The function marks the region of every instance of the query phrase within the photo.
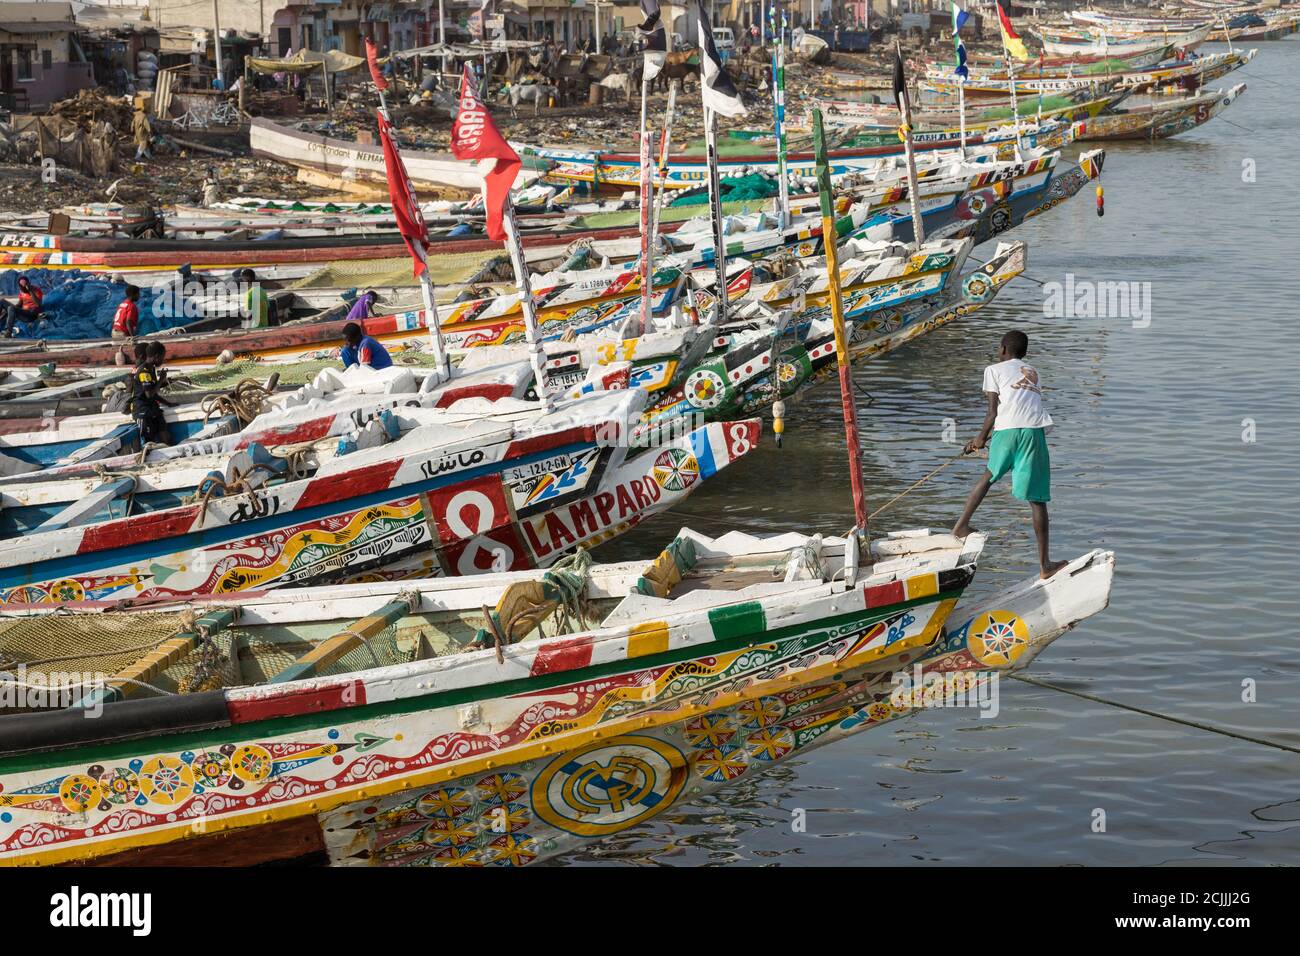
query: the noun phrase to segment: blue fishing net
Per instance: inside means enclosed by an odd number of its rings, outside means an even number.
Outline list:
[[[124,296],[126,282],[78,270],[31,269],[24,272],[12,271],[0,272],[0,295],[16,305],[19,277],[24,275],[36,286],[44,291],[43,316],[35,323],[18,322],[14,336],[55,340],[101,339],[110,337],[113,317]],[[139,304],[139,334],[149,334],[193,320],[183,315],[168,315],[165,310],[154,310],[155,292],[147,286],[141,286]]]

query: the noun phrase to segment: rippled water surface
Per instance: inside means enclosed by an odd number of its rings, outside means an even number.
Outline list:
[[[1071,688],[1297,747],[1300,743],[1300,684],[1297,680],[1300,388],[1297,384],[1300,234],[1300,115],[1286,86],[1300,78],[1300,38],[1261,44],[1259,57],[1227,82],[1247,82],[1248,92],[1220,118],[1174,141],[1109,145],[1104,177],[1106,216],[1097,218],[1090,190],[1011,235],[1030,242],[1029,275],[1038,280],[1150,282],[1151,325],[1137,329],[1129,318],[1044,318],[1042,287],[1019,278],[990,309],[857,368],[869,495],[876,507],[954,453],[943,441],[944,418],[956,419],[961,439],[973,436],[982,417],[981,375],[1005,329],[1025,329],[1053,417],[1053,551],[1064,558],[1100,545],[1118,552],[1112,607],[1058,640],[1035,665],[1033,675]],[[1007,680],[996,719],[980,719],[974,711],[939,710],[858,735],[564,858],[565,863],[670,864],[1293,864],[1300,861],[1300,757]],[[654,553],[683,524],[712,534],[726,529],[843,532],[852,522],[837,392],[831,382],[792,406],[784,449],[770,442],[686,502],[598,554],[605,561]],[[1004,586],[1034,571],[1033,541],[1026,508],[1000,484],[986,500],[974,523],[991,535],[972,594]],[[877,528],[950,527],[981,466],[961,462],[892,507]],[[807,832],[791,832],[792,812],[806,810]],[[1106,833],[1091,832],[1094,808],[1106,812]],[[1245,679],[1256,681],[1258,702],[1241,701]]]

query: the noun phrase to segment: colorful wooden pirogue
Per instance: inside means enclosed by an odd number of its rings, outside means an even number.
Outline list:
[[[13,529],[0,544],[0,603],[39,604],[91,598],[118,601],[158,600],[352,578],[360,574],[461,574],[503,568],[545,567],[579,544],[608,540],[690,493],[702,481],[757,446],[758,420],[711,424],[686,431],[658,448],[635,448],[626,443],[647,397],[639,390],[596,393],[540,413],[535,402],[471,400],[447,409],[404,409],[372,419],[350,444],[332,438],[277,449],[251,445],[243,451],[178,460],[169,467],[83,479],[84,490],[68,504],[65,482],[55,482],[49,493],[62,505],[53,515],[43,505],[38,482],[5,514]]]
[[[1248,64],[1259,51],[1250,49],[1221,52],[1190,61],[1102,76],[1072,74],[1068,72],[1040,70],[1017,74],[1015,83],[1019,94],[1033,94],[1085,88],[1091,83],[1104,80],[1136,94],[1176,86],[1186,91],[1193,90]],[[965,85],[964,96],[983,94],[1006,97],[1011,83],[1004,76],[974,75]],[[956,85],[951,75],[937,68],[932,70],[922,88],[955,95]]]
[[[1192,97],[1163,97],[1143,106],[1133,106],[1116,114],[1097,117],[1079,125],[1076,134],[1080,141],[1151,140],[1167,138],[1190,130],[1205,123],[1225,110],[1247,89],[1243,82],[1227,90],[1208,91]]]
[[[629,154],[610,154],[554,147],[526,147],[529,153],[552,160],[556,165],[549,175],[556,179],[621,189],[635,186],[639,180],[639,157]],[[829,151],[833,174],[837,178],[859,174],[870,175],[883,161],[903,154],[896,135],[892,143]],[[663,188],[672,190],[698,187],[706,183],[708,166],[705,156],[686,155],[670,156],[655,181]],[[719,175],[726,177],[758,172],[776,175],[779,164],[776,154],[756,153],[718,158]],[[1015,136],[1004,124],[973,132],[966,140],[968,146],[994,145],[1012,140]],[[815,159],[812,152],[790,152],[786,158],[787,175],[809,180],[814,173]],[[945,135],[918,139],[916,149],[921,153],[959,148],[962,140],[955,132]]]
[[[103,682],[72,687],[76,707],[0,717],[0,863],[250,863],[323,856],[335,864],[524,866],[647,821],[678,804],[811,749],[934,704],[977,699],[980,687],[1025,666],[1064,630],[1106,607],[1114,564],[1110,552],[1086,553],[1048,581],[1030,580],[954,616],[954,607],[974,574],[983,539],[917,531],[880,537],[859,557],[852,540],[790,534],[765,539],[735,533],[714,540],[685,530],[652,564],[593,565],[578,559],[554,570],[442,581],[321,588],[109,615],[82,608],[59,616],[0,619],[0,650],[35,673],[46,648],[60,647],[65,673],[84,665],[111,672]]]
[[[597,270],[590,279],[565,275],[564,280],[533,290],[540,335],[547,339],[613,328],[638,313],[642,286],[637,270]],[[212,364],[227,350],[236,358],[255,356],[264,361],[296,361],[338,348],[346,320],[295,323],[262,329],[234,330],[171,336],[165,338],[169,365]],[[525,327],[518,293],[438,305],[443,335],[451,348],[464,349],[522,341]],[[112,366],[125,347],[118,341],[51,343],[4,353],[1,362],[10,367],[32,367],[55,361],[62,367]],[[423,308],[363,319],[365,332],[390,348],[428,340],[427,316]],[[654,271],[651,307],[656,314],[665,312],[680,295],[685,271],[670,264]],[[815,257],[822,249],[820,224],[790,234],[792,255],[801,258]],[[869,282],[877,285],[892,282],[908,268],[908,259],[894,257],[895,268],[874,269]],[[745,255],[749,242],[744,231],[727,241],[728,257]],[[865,223],[868,213],[865,208],[855,217],[840,217],[845,233]],[[761,239],[759,252],[773,250],[767,239]],[[707,255],[694,261],[712,261],[711,243]]]
[[[1192,51],[1206,41],[1214,25],[1206,21],[1203,25],[1174,36],[1166,34],[1146,34],[1111,36],[1100,30],[1057,29],[1045,28],[1032,32],[1039,38],[1045,54],[1057,57],[1068,57],[1072,55],[1101,57],[1126,56],[1172,46],[1176,50]]]

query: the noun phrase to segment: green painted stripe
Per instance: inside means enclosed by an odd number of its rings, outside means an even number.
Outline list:
[[[727,640],[745,635],[763,635],[766,630],[766,621],[763,606],[757,602],[747,602],[740,604],[711,609],[708,612],[708,617],[715,639],[720,640]]]
[[[864,628],[910,608],[961,597],[962,588],[866,611],[860,611],[827,617],[806,624],[787,626],[765,634],[741,636],[674,649],[633,659],[613,660],[576,670],[478,685],[322,713],[288,716],[216,729],[84,746],[64,751],[34,753],[0,759],[0,773],[13,774],[49,767],[108,761],[148,754],[211,748],[227,743],[247,742],[349,723],[354,723],[526,693],[642,669],[666,666],[706,655],[730,652],[750,644],[771,643],[805,634],[810,635],[851,623]]]

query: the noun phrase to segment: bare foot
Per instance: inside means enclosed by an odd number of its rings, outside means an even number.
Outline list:
[[[1040,575],[1041,579],[1045,580],[1050,578],[1069,563],[1066,561],[1056,561],[1049,564],[1041,570]]]
[[[959,540],[963,540],[972,533],[978,533],[978,529],[971,528],[969,525],[959,525],[953,527],[951,534]]]

